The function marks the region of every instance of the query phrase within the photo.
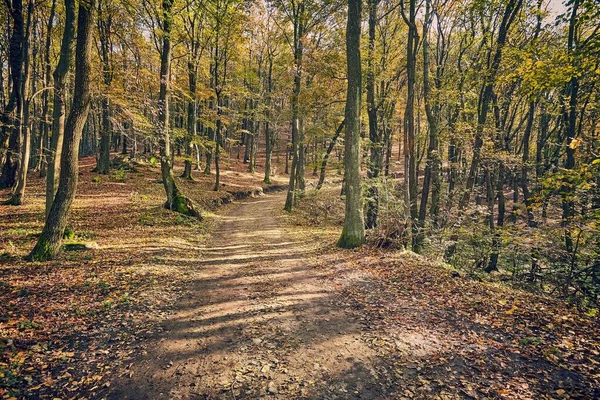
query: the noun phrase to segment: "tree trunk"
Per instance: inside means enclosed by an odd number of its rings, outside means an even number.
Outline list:
[[[545,105],[542,100],[540,107],[540,117],[539,128],[536,140],[536,158],[535,163],[536,167],[535,171],[537,180],[541,179],[545,171],[544,165],[543,154],[543,150],[545,146],[548,136],[549,127],[550,119],[550,115],[547,113]]]
[[[112,71],[111,59],[112,47],[111,39],[112,21],[112,10],[107,10],[102,1],[98,2],[98,29],[100,48],[100,57],[102,65],[102,72],[104,87],[104,91],[101,103],[101,120],[100,143],[98,162],[96,168],[96,173],[107,175],[110,169],[110,155],[112,136],[112,124],[110,118],[111,107],[109,96],[109,91],[113,76]]]
[[[348,0],[348,13],[346,33],[346,49],[348,85],[345,112],[345,119],[346,123],[345,138],[344,166],[346,186],[345,214],[343,231],[337,245],[344,248],[356,248],[365,242],[364,223],[362,212],[362,204],[360,170],[360,120],[362,80],[360,47],[361,25],[361,0]]]
[[[220,30],[220,21],[218,18],[215,31],[215,47],[213,65],[213,78],[217,115],[216,119],[215,140],[214,156],[215,164],[215,180],[214,191],[218,191],[220,188],[220,152],[222,139],[221,136],[222,123],[221,119],[222,107],[221,91],[222,89],[219,84],[219,68],[221,56],[222,56],[219,50]]]
[[[259,131],[260,123],[256,121],[253,111],[253,115],[251,121],[251,131],[252,133],[250,149],[249,172],[254,174],[256,166],[256,158],[258,142],[258,135]],[[258,106],[257,101],[253,108],[254,110]]]
[[[290,150],[292,159],[291,164],[289,168],[289,179],[288,190],[284,207],[285,211],[291,212],[294,204],[295,196],[296,176],[296,172],[298,160],[297,141],[297,134],[294,134],[294,131],[298,131],[297,123],[300,121],[297,119],[292,121],[292,145]],[[288,162],[286,159],[286,163]]]
[[[20,117],[21,121],[20,127],[21,129],[21,144],[20,165],[17,177],[16,186],[10,201],[13,205],[22,205],[24,200],[27,177],[27,173],[29,168],[31,145],[30,100],[30,86],[31,70],[30,66],[31,54],[31,48],[30,43],[33,19],[33,14],[34,4],[32,0],[29,0],[28,5],[27,23],[23,43],[23,76],[20,90],[23,103]]]
[[[188,71],[189,89],[191,98],[188,102],[188,106],[187,115],[188,119],[187,124],[188,137],[185,141],[185,152],[186,158],[184,164],[184,171],[181,177],[189,180],[193,180],[192,173],[192,163],[193,141],[196,136],[197,123],[196,122],[196,106],[197,71],[196,64],[190,61],[188,64]]]
[[[298,158],[296,170],[296,190],[301,197],[305,190],[305,163],[307,145],[305,143],[305,122],[304,118],[299,119],[298,140]]]
[[[407,56],[407,99],[405,113],[405,138],[404,142],[405,174],[405,189],[407,193],[405,196],[406,205],[409,209],[411,224],[411,230],[413,237],[413,249],[416,248],[416,242],[418,230],[417,188],[418,180],[416,161],[415,142],[416,129],[415,124],[415,96],[416,64],[418,45],[419,40],[416,23],[416,0],[409,0],[409,16],[404,16],[404,1],[401,2],[403,17],[409,29],[408,35]]]
[[[425,224],[427,209],[427,204],[431,186],[437,187],[432,192],[432,211],[437,214],[439,203],[439,166],[438,143],[438,105],[436,100],[432,97],[429,75],[430,64],[429,59],[429,43],[428,38],[429,28],[431,21],[431,0],[426,0],[425,4],[426,8],[423,26],[423,38],[422,42],[423,54],[423,93],[425,106],[425,110],[429,128],[429,143],[427,153],[427,157],[420,203],[418,218],[418,232],[413,247],[413,251],[420,252],[425,236]]]
[[[245,132],[243,133],[242,134],[242,141],[244,145],[244,154],[243,163],[246,164],[249,162],[250,156],[250,149],[251,135]],[[242,123],[242,125],[243,129],[249,130],[248,129],[249,122],[247,118],[245,118]]]
[[[247,128],[249,132],[247,136],[246,149],[248,154],[247,158],[248,166],[248,170],[250,173],[254,173],[255,166],[254,161],[254,153],[255,141],[256,137],[255,132],[256,129],[253,115],[254,111],[254,102],[251,98],[249,101],[249,111],[250,115],[247,121]]]
[[[331,140],[322,161],[321,166],[318,184],[317,184],[316,188],[317,190],[321,189],[324,182],[327,163],[330,155],[345,125],[345,119],[340,124],[336,130],[334,135]]]
[[[380,174],[382,161],[382,155],[381,136],[378,127],[378,108],[375,98],[375,74],[374,65],[376,32],[377,10],[377,5],[379,0],[368,0],[368,36],[367,81],[366,85],[367,93],[367,109],[369,130],[370,146],[370,153],[367,176],[370,179],[367,198],[366,223],[366,229],[374,228],[377,224],[378,209],[379,203],[377,181],[376,181]]]
[[[275,143],[273,131],[271,132],[270,122],[272,102],[272,98],[273,84],[272,80],[273,66],[273,54],[269,52],[268,64],[269,62],[267,77],[267,89],[265,113],[265,152],[265,160],[264,183],[269,184],[271,183],[271,170],[272,154]]]
[[[200,170],[201,168],[202,151],[200,146],[199,144],[195,144],[194,146],[196,155],[196,161],[195,170]]]
[[[566,85],[564,91],[564,98],[568,100],[568,104],[563,104],[563,113],[564,135],[566,142],[566,158],[564,168],[571,171],[575,166],[575,148],[571,148],[571,143],[577,136],[576,124],[579,83],[579,79],[574,75]],[[562,200],[562,223],[565,228],[565,246],[568,253],[572,254],[574,250],[574,245],[569,226],[575,212],[574,207],[574,202],[571,195],[573,191],[572,185],[566,184],[561,186]],[[580,3],[580,0],[574,0],[571,13],[570,19],[567,50],[570,56],[575,49],[575,34],[578,8]]]
[[[108,97],[104,97],[101,101],[101,120],[100,143],[98,161],[96,169],[96,173],[107,175],[110,169],[110,160],[111,138],[110,106]]]
[[[211,169],[212,159],[213,149],[212,145],[208,145],[206,149],[205,155],[206,161],[204,172],[204,174],[208,175],[211,173]],[[212,128],[208,128],[208,137],[210,141],[215,141],[215,130]],[[211,110],[213,107],[213,103],[211,100],[210,104]]]
[[[220,95],[221,94],[217,93],[217,113],[215,145],[214,157],[215,163],[215,182],[214,191],[218,191],[220,188],[220,153],[222,138],[221,107],[221,102]]]
[[[304,3],[302,2],[298,5],[297,16],[294,21],[294,61],[295,67],[294,84],[291,101],[292,115],[292,125],[291,127],[292,141],[291,151],[292,155],[292,161],[290,171],[288,190],[284,209],[290,213],[294,204],[296,186],[298,163],[300,121],[299,120],[299,97],[301,89],[303,50],[303,43],[304,27],[303,23],[304,15]]]
[[[160,149],[161,175],[166,194],[167,199],[165,203],[165,208],[187,215],[200,218],[200,214],[193,202],[181,193],[178,188],[174,178],[172,166],[169,127],[170,74],[171,54],[171,46],[172,8],[174,0],[163,0],[162,4],[163,18],[163,31],[161,59],[159,99],[159,121],[160,137],[159,141]]]
[[[265,113],[265,152],[265,160],[264,183],[269,184],[271,183],[271,165],[273,148],[275,144],[274,135],[270,128],[270,122],[272,102],[272,95],[273,85],[272,81],[273,63],[273,56],[270,52],[268,60],[269,64],[267,76],[267,89]]]
[[[13,26],[12,33],[10,37],[8,55],[11,80],[12,86],[9,101],[4,111],[2,118],[2,129],[10,130],[7,150],[4,157],[4,162],[0,176],[0,189],[12,187],[15,183],[19,164],[21,126],[22,122],[21,118],[23,109],[22,87],[23,71],[23,64],[24,20],[22,0],[12,0],[12,3],[6,2],[7,7],[13,22]]]
[[[527,124],[526,126],[523,138],[523,145],[522,164],[520,181],[527,213],[527,218],[528,226],[533,227],[535,224],[532,206],[533,206],[530,192],[528,184],[529,164],[530,141],[535,113],[535,102],[531,101],[529,107]]]
[[[39,167],[40,177],[46,177],[47,173],[47,165],[48,161],[45,149],[47,140],[49,136],[51,125],[49,122],[50,94],[48,90],[45,90],[43,94],[42,103],[42,118],[41,129],[42,131],[40,139],[38,166]],[[50,13],[46,27],[46,38],[44,52],[44,86],[48,87],[52,85],[52,72],[50,59],[52,42],[52,34],[54,23],[56,8],[56,4],[57,0],[52,0],[52,3]]]
[[[384,118],[384,131],[385,153],[385,166],[384,175],[389,176],[391,160],[392,158],[392,145],[393,147],[392,138],[393,133],[392,131],[392,127],[386,122],[386,118]],[[390,114],[389,119],[391,119],[391,115],[393,115],[395,108],[396,101],[394,100],[390,102],[387,114]]]
[[[74,94],[72,106],[66,124],[62,152],[60,176],[58,190],[40,236],[34,248],[28,256],[29,260],[44,260],[51,259],[58,253],[66,225],[68,213],[75,195],[78,177],[78,162],[79,144],[90,107],[90,93],[91,57],[93,22],[93,13],[95,6],[95,0],[79,1],[75,73]],[[66,0],[67,3],[73,0]]]
[[[49,148],[46,156],[48,161],[48,169],[46,179],[46,192],[45,215],[48,216],[55,196],[57,183],[60,172],[61,158],[62,154],[67,98],[67,76],[72,58],[72,43],[75,37],[75,2],[72,0],[65,0],[65,15],[64,30],[61,45],[60,55],[58,64],[53,74],[54,83],[52,135]]]
[[[498,174],[496,182],[496,197],[498,201],[498,217],[496,227],[494,227],[493,220],[493,215],[494,201],[492,196],[491,204],[490,227],[492,237],[492,250],[488,264],[485,270],[488,273],[498,270],[498,262],[501,238],[497,229],[503,227],[505,216],[505,200],[503,187],[505,176],[505,167],[503,161],[498,161]],[[492,186],[490,182],[490,191]]]

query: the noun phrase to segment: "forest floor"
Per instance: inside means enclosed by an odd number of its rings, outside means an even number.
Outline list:
[[[162,186],[156,183],[158,172],[146,166],[122,182],[122,175],[99,179],[84,165],[71,223],[77,240],[98,242],[97,250],[64,253],[52,263],[26,263],[22,260],[41,227],[43,201],[41,182],[33,181],[31,201],[19,209],[0,207],[0,364],[0,394],[3,398],[258,399],[357,399],[600,398],[600,328],[597,317],[580,314],[559,301],[491,283],[475,281],[411,253],[377,249],[367,246],[354,251],[334,248],[339,229],[334,223],[306,225],[300,217],[311,212],[310,198],[293,216],[282,212],[283,192],[242,199],[217,210],[206,212],[203,223],[161,209]],[[224,175],[225,186],[220,195],[209,191],[210,177],[202,177],[196,182],[182,182],[187,194],[210,210],[224,199],[253,193],[261,177],[232,170]]]

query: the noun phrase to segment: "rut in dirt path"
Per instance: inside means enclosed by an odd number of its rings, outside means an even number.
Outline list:
[[[340,302],[340,296],[324,276],[324,270],[314,268],[317,258],[311,258],[322,244],[304,240],[285,228],[282,214],[283,196],[267,195],[235,205],[225,216],[206,247],[201,250],[200,261],[178,260],[188,264],[194,281],[174,308],[175,312],[164,324],[163,333],[147,342],[145,347],[146,355],[132,365],[127,376],[113,386],[110,398],[153,399],[200,399],[313,398],[374,399],[385,398],[389,388],[373,379],[373,363],[377,361],[373,350],[361,340],[361,327],[357,313]]]

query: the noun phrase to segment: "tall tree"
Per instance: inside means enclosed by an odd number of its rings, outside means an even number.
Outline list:
[[[53,258],[59,251],[64,231],[66,227],[68,214],[75,195],[78,178],[79,146],[84,126],[88,116],[90,105],[90,87],[92,36],[95,5],[95,0],[79,0],[77,23],[76,62],[73,101],[65,127],[58,189],[41,234],[35,246],[27,258],[31,260],[45,260]],[[69,2],[75,0],[65,0]]]
[[[377,184],[376,180],[379,176],[382,166],[383,159],[382,154],[382,139],[378,125],[378,107],[375,97],[375,49],[376,35],[377,7],[379,0],[368,0],[368,43],[367,66],[367,81],[366,85],[367,93],[367,109],[370,144],[370,156],[368,166],[368,176],[371,180],[369,186],[367,198],[366,224],[366,228],[370,229],[375,227],[377,223],[378,207],[379,201]]]
[[[306,23],[305,4],[304,0],[297,3],[299,4],[292,3],[292,8],[289,17],[293,24],[293,39],[292,46],[294,58],[294,81],[291,100],[292,115],[291,120],[291,137],[292,141],[291,146],[292,159],[288,189],[284,210],[291,211],[294,204],[299,157],[299,140],[300,130],[299,107],[299,97],[302,85],[302,72],[304,51],[305,27]]]
[[[215,180],[214,191],[218,191],[220,187],[220,155],[225,143],[226,117],[225,111],[229,101],[226,95],[228,88],[230,68],[230,62],[234,52],[234,36],[243,17],[239,14],[240,4],[237,0],[215,0],[211,5],[209,15],[211,19],[213,32],[212,49],[212,56],[210,68],[211,84],[214,96],[210,100],[216,115],[214,134],[214,146]]]
[[[345,113],[345,127],[344,175],[346,184],[345,214],[343,231],[337,243],[339,247],[348,248],[356,248],[365,242],[364,223],[362,212],[362,200],[360,170],[360,119],[362,84],[361,54],[360,49],[361,25],[361,0],[348,0],[348,12],[346,32],[346,50],[348,86]]]
[[[37,167],[40,173],[40,177],[46,177],[47,171],[46,144],[50,135],[51,125],[49,111],[50,113],[50,93],[48,89],[43,92],[42,103],[41,128],[42,132],[39,139],[38,158],[38,163]],[[52,65],[51,61],[53,32],[57,0],[52,0],[50,11],[46,27],[46,36],[44,48],[43,79],[43,87],[50,87],[52,84]]]
[[[189,180],[193,180],[192,173],[192,155],[195,141],[197,140],[198,114],[198,74],[200,61],[206,46],[203,40],[205,17],[203,6],[196,1],[187,0],[185,4],[185,11],[182,16],[183,20],[184,39],[187,49],[187,69],[189,96],[187,107],[187,131],[188,135],[185,139],[185,152],[186,158],[184,162],[184,170],[181,177]]]
[[[425,168],[424,177],[418,216],[418,231],[416,239],[414,243],[413,250],[419,253],[425,234],[425,223],[429,193],[433,185],[432,196],[431,214],[436,215],[439,207],[439,181],[440,161],[438,149],[438,135],[439,103],[433,98],[430,80],[430,55],[429,32],[433,17],[432,0],[426,0],[423,27],[422,49],[423,55],[423,88],[424,106],[428,123],[429,133],[429,143],[427,151],[427,163]],[[436,68],[436,74],[437,92],[440,88],[439,85],[442,68]],[[438,52],[442,52],[445,50],[438,48]]]
[[[287,196],[284,209],[290,212],[295,204],[297,191],[304,191],[304,180],[306,143],[304,143],[305,123],[301,108],[301,100],[300,96],[302,91],[304,75],[306,46],[310,35],[315,29],[323,24],[339,7],[339,2],[322,2],[311,0],[290,1],[286,0],[276,0],[277,7],[281,9],[287,21],[292,25],[293,32],[291,39],[284,28],[282,32],[291,49],[293,56],[293,67],[294,77],[290,102],[291,110],[291,145],[290,150],[292,158]]]
[[[169,121],[170,80],[172,41],[171,36],[173,24],[173,6],[174,0],[162,0],[162,44],[161,51],[160,84],[158,103],[159,123],[159,139],[161,171],[162,181],[166,194],[167,199],[165,204],[165,208],[184,214],[199,218],[200,214],[193,202],[181,193],[176,183],[173,172],[171,152],[171,145]]]
[[[23,45],[23,75],[20,89],[22,101],[21,113],[18,117],[21,121],[20,126],[20,131],[21,151],[17,179],[10,202],[14,205],[19,205],[23,204],[26,186],[27,174],[29,167],[31,147],[31,115],[30,105],[33,97],[30,93],[31,87],[31,36],[35,19],[33,15],[34,9],[34,4],[32,0],[29,0],[27,10],[27,20]]]
[[[406,13],[404,0],[400,1],[401,9],[401,14],[408,27],[408,35],[406,59],[407,83],[407,97],[404,118],[404,174],[405,192],[405,206],[409,211],[411,225],[411,229],[413,236],[413,249],[415,250],[418,245],[417,236],[418,233],[417,196],[418,174],[417,173],[415,144],[416,128],[415,124],[416,70],[416,66],[419,42],[418,32],[416,23],[417,5],[416,0],[409,0],[408,9],[408,16]]]
[[[114,19],[115,8],[111,0],[98,0],[98,18],[97,25],[100,48],[99,48],[102,67],[103,89],[103,93],[101,101],[101,119],[100,142],[99,152],[97,160],[96,172],[107,175],[110,169],[110,156],[112,132],[111,111],[111,105],[109,92],[111,84],[113,80],[113,61],[112,63]]]
[[[277,54],[275,46],[269,41],[267,45],[266,53],[267,61],[267,68],[264,85],[266,94],[265,115],[264,129],[265,133],[265,154],[264,183],[269,184],[271,183],[272,168],[272,155],[276,137],[272,129],[271,121],[273,102],[273,91],[274,87],[273,78],[273,65]]]
[[[2,117],[2,140],[0,142],[8,141],[8,145],[3,158],[3,164],[0,176],[0,188],[11,188],[15,183],[20,159],[19,155],[20,151],[22,115],[24,103],[22,88],[24,55],[23,50],[24,34],[25,36],[23,4],[22,0],[13,0],[10,2],[6,2],[12,26],[9,43],[9,49],[8,62],[9,60],[11,90],[8,103],[5,108]]]
[[[49,147],[46,156],[48,164],[48,168],[46,178],[46,192],[45,215],[48,216],[53,202],[56,191],[56,187],[60,172],[64,133],[67,97],[67,76],[72,59],[72,43],[75,37],[75,2],[70,0],[64,0],[65,14],[64,28],[60,50],[59,60],[53,74],[54,85],[52,121],[52,133]]]

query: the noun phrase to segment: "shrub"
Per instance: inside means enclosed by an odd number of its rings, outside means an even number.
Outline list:
[[[117,169],[112,171],[110,176],[111,180],[112,180],[119,182],[125,182],[128,178],[127,172],[123,169]]]

